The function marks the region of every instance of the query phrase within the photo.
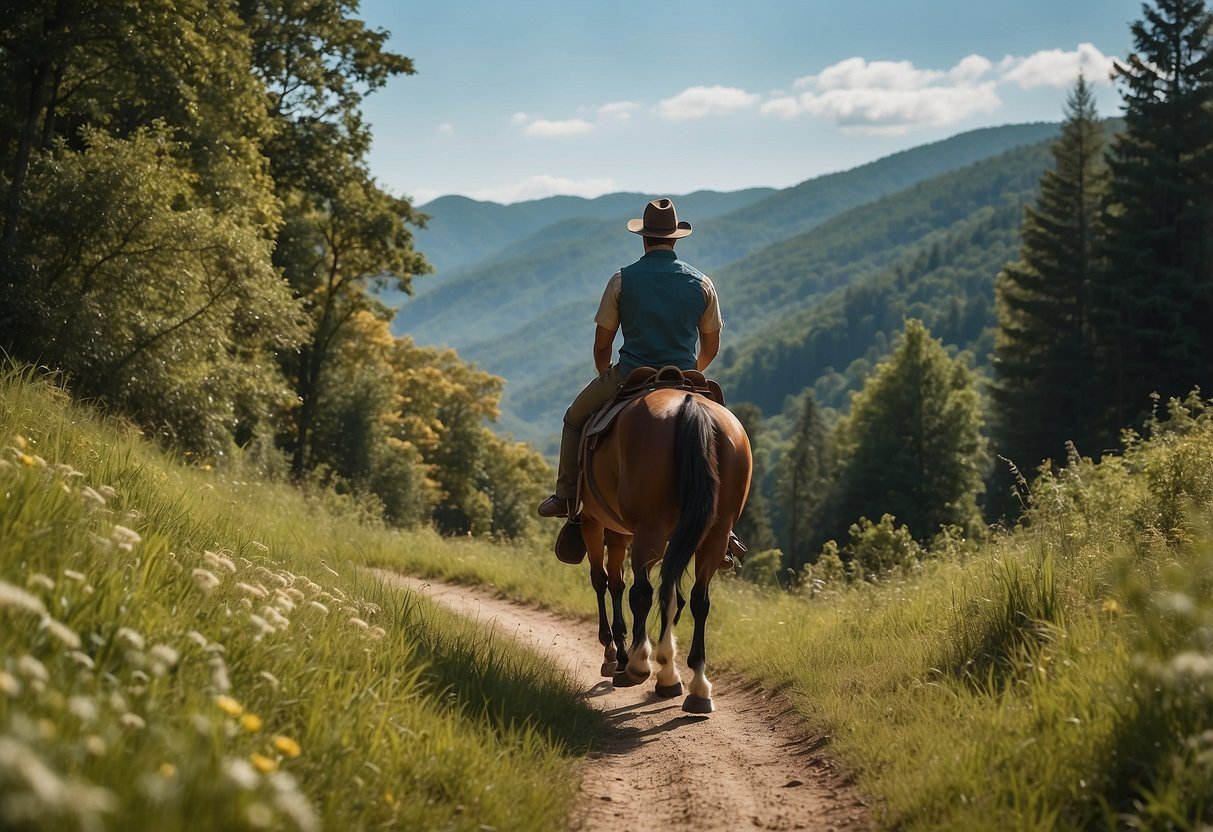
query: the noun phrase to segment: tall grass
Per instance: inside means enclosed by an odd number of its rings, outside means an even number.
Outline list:
[[[118,421],[99,417],[29,369],[0,372],[0,825],[7,829],[246,829],[275,828],[556,829],[564,826],[576,790],[578,757],[600,722],[565,679],[534,657],[410,596],[386,589],[357,566],[389,551],[441,548],[433,535],[400,535],[350,518],[353,508],[332,496],[305,502],[294,489],[174,464]]]

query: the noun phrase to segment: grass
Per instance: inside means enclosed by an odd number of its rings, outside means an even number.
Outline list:
[[[0,815],[6,828],[114,828],[255,827],[561,828],[567,821],[578,759],[599,723],[550,668],[419,601],[381,588],[361,567],[373,565],[490,588],[501,594],[588,617],[594,606],[585,568],[557,564],[547,541],[517,546],[390,531],[351,521],[357,508],[327,494],[304,503],[291,488],[254,482],[235,465],[214,472],[171,465],[141,441],[71,405],[53,388],[13,372],[0,381],[0,437],[22,436],[0,467]],[[727,668],[786,693],[809,729],[822,733],[872,802],[881,826],[907,829],[1200,828],[1213,814],[1213,529],[1213,410],[1190,398],[1118,457],[1096,464],[1075,458],[1062,473],[1038,480],[1028,521],[963,558],[934,560],[870,583],[790,593],[725,578],[714,584],[708,672]]]
[[[7,829],[270,828],[563,829],[577,788],[579,760],[601,721],[563,677],[536,657],[408,594],[386,589],[357,567],[376,553],[441,545],[432,535],[408,536],[353,522],[337,497],[305,501],[292,489],[174,464],[118,421],[99,417],[26,369],[0,373],[0,736],[0,825]]]

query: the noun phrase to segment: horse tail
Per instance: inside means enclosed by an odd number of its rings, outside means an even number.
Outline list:
[[[680,584],[682,575],[705,536],[716,512],[720,481],[718,466],[716,429],[709,411],[691,394],[687,394],[680,406],[676,416],[674,449],[679,503],[679,518],[670,538],[661,568],[661,597],[664,605],[668,605],[671,592]]]

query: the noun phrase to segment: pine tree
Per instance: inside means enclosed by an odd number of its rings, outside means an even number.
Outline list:
[[[783,458],[777,491],[783,521],[782,540],[785,557],[785,565],[797,569],[811,560],[821,541],[819,520],[833,472],[833,448],[819,408],[811,389],[803,393],[800,412],[793,434],[791,447]]]
[[[1150,405],[1149,394],[1156,391],[1164,397],[1185,395],[1195,384],[1209,390],[1213,381],[1213,17],[1202,0],[1158,0],[1132,27],[1136,51],[1125,64],[1116,64],[1116,74],[1124,85],[1126,129],[1115,138],[1109,160],[1111,175],[1107,250],[1110,268],[1104,299],[1108,312],[1099,322],[1100,345],[1107,370],[1108,432],[1138,421]]]
[[[1062,453],[1065,440],[1073,440],[1081,449],[1091,441],[1094,427],[1091,413],[1095,366],[1091,313],[1091,291],[1100,274],[1096,254],[1101,222],[1100,206],[1106,191],[1107,174],[1103,158],[1104,138],[1089,85],[1081,75],[1067,100],[1061,135],[1051,148],[1056,165],[1042,176],[1038,201],[1025,208],[1019,260],[1007,265],[995,280],[998,324],[993,365],[997,379],[991,390],[996,420],[995,434],[998,452],[1026,471],[1035,468],[1043,458]]]
[[[859,517],[878,518],[890,513],[919,540],[929,539],[944,526],[956,525],[971,535],[981,526],[976,498],[983,492],[983,475],[987,461],[980,402],[975,377],[964,357],[950,358],[941,343],[933,338],[921,322],[911,319],[890,357],[876,367],[861,391],[854,395],[850,415],[838,426],[840,469],[829,512],[831,537],[840,538]]]

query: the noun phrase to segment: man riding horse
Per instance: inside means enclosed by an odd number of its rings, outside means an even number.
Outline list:
[[[540,504],[537,513],[543,517],[567,517],[576,512],[577,485],[580,473],[579,450],[581,431],[592,414],[612,396],[629,373],[640,367],[666,367],[703,371],[718,354],[723,323],[713,282],[696,268],[677,258],[674,249],[675,241],[692,233],[691,223],[679,220],[671,199],[649,201],[642,218],[628,221],[627,230],[643,237],[644,254],[639,260],[615,273],[606,286],[595,318],[594,361],[599,374],[575,398],[564,416],[555,493]],[[613,339],[621,326],[624,339],[616,365],[611,363]]]

